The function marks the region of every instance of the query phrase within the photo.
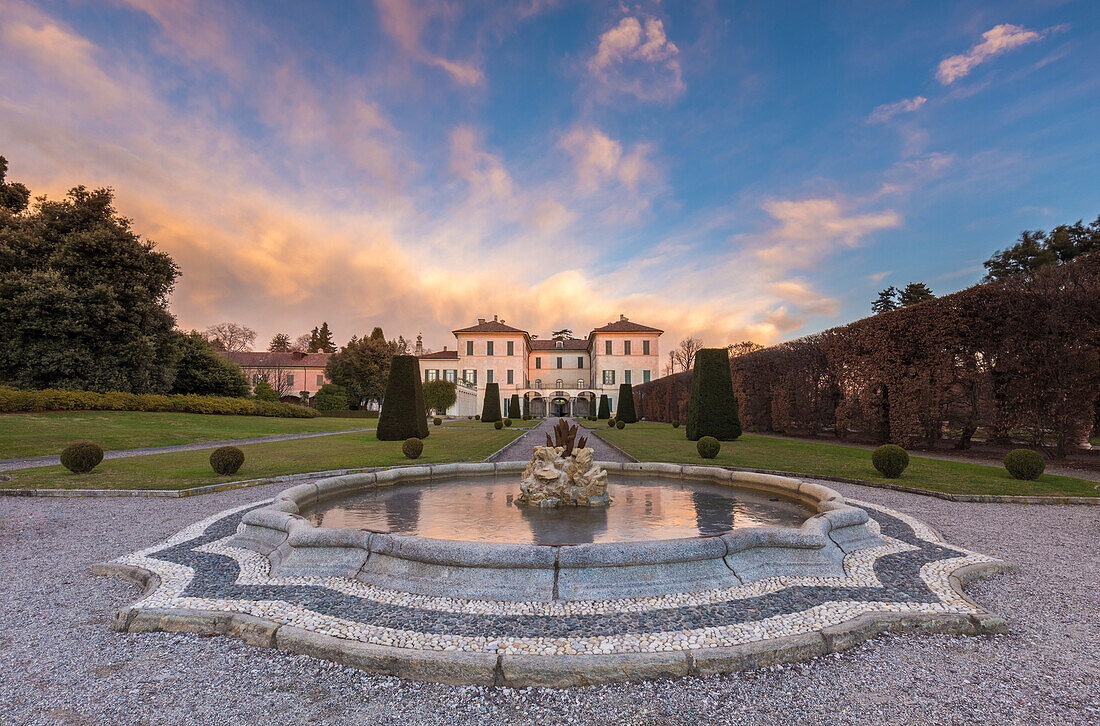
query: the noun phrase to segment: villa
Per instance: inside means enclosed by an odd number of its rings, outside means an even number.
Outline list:
[[[265,380],[274,388],[283,402],[297,403],[301,402],[301,395],[304,391],[311,397],[317,393],[323,385],[330,382],[326,373],[326,366],[331,354],[319,352],[310,353],[298,352],[243,351],[229,352],[221,351],[220,355],[240,366],[252,388],[261,380]]]
[[[646,383],[657,377],[659,368],[659,338],[664,331],[631,321],[624,316],[592,331],[582,339],[542,339],[524,330],[509,325],[495,315],[491,321],[480,317],[475,325],[452,331],[457,340],[457,348],[419,354],[421,371],[425,381],[443,379],[457,383],[458,401],[447,413],[453,415],[476,415],[482,408],[486,383],[498,383],[503,412],[513,393],[526,401],[525,410],[537,418],[549,415],[584,416],[595,415],[601,394],[608,397],[612,412],[616,411],[620,383]]]

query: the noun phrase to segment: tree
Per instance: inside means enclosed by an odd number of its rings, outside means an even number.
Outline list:
[[[291,352],[291,341],[288,334],[282,333],[278,333],[270,340],[268,351],[271,352]]]
[[[695,356],[698,351],[702,348],[702,341],[694,337],[689,337],[680,341],[679,346],[671,352],[671,359],[678,368],[682,371],[691,370],[694,364]]]
[[[313,401],[314,408],[321,411],[327,411],[348,410],[347,390],[344,387],[336,384],[329,383],[323,385],[314,396]]]
[[[255,331],[248,327],[231,322],[224,322],[208,327],[204,333],[204,337],[218,349],[232,353],[249,350],[253,344],[257,335]]]
[[[4,345],[0,347],[0,382],[22,388],[56,388],[162,394],[171,388],[179,355],[178,336],[166,302],[180,271],[171,258],[134,232],[130,221],[115,213],[112,190],[75,187],[59,202],[40,197],[28,210],[23,185],[0,180],[0,328],[4,333]]]
[[[730,358],[734,358],[764,349],[764,346],[750,341],[742,341],[742,342],[731,344],[727,346]]]
[[[738,438],[742,432],[738,411],[738,404],[733,388],[728,351],[722,348],[701,349],[696,356],[686,425],[687,440],[697,441],[704,436],[711,436],[721,441],[729,441]]]
[[[292,352],[311,353],[311,338],[310,334],[302,334],[295,339],[291,344],[290,348]]]
[[[898,302],[900,307],[907,307],[936,297],[930,288],[923,283],[911,283],[907,284],[905,288],[900,291],[898,295]]]
[[[1042,267],[1066,263],[1080,256],[1100,249],[1100,216],[1086,227],[1080,219],[1073,225],[1062,224],[1053,229],[1049,235],[1041,230],[1026,230],[1021,232],[1016,244],[1004,250],[999,250],[984,263],[987,273],[983,281],[1003,280],[1010,277],[1029,274]]]
[[[175,394],[192,394],[214,396],[245,397],[249,391],[248,381],[238,365],[222,357],[204,337],[195,330],[188,333],[177,333],[179,349],[181,353],[172,387],[169,392]]]
[[[440,379],[423,383],[423,392],[427,413],[433,410],[442,415],[457,401],[456,385],[454,382]]]
[[[8,166],[6,157],[0,156],[0,209],[14,215],[22,212],[29,206],[30,192],[26,186],[19,182],[4,183]]]
[[[633,393],[632,385],[629,383],[621,383],[619,391],[618,410],[615,419],[628,423],[634,423],[638,421]]]
[[[336,353],[336,346],[333,344],[331,332],[328,326],[327,322],[323,322],[319,329],[315,328],[316,337],[311,346],[311,352]]]
[[[347,388],[350,403],[356,407],[364,405],[368,402],[381,400],[386,389],[392,358],[403,351],[402,347],[403,339],[387,341],[380,327],[375,327],[370,336],[360,338],[352,337],[348,343],[330,357],[325,370],[329,380]]]
[[[597,418],[600,419],[606,420],[610,418],[610,408],[608,396],[604,394],[601,394],[599,404]]]
[[[426,407],[418,360],[415,356],[399,355],[393,358],[383,400],[382,408],[376,429],[377,438],[382,441],[398,441],[413,437],[423,439],[430,435],[426,418]]]
[[[267,381],[260,379],[253,388],[253,395],[257,400],[275,402],[279,401],[279,394]]]
[[[878,314],[899,308],[899,304],[897,298],[898,291],[894,286],[890,286],[879,292],[878,297],[871,304],[872,313]]]
[[[521,418],[520,403],[518,394],[512,394],[509,400],[508,415],[509,418],[517,419]]]
[[[574,330],[567,328],[566,328],[555,331],[552,332],[552,340],[574,340]]]
[[[491,423],[502,419],[500,407],[501,404],[498,384],[494,382],[486,384],[481,421]]]

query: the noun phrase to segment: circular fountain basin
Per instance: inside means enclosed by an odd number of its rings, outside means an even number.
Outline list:
[[[867,512],[849,505],[835,490],[796,479],[707,467],[651,463],[599,462],[606,469],[613,503],[606,509],[570,508],[547,510],[515,505],[507,497],[518,495],[522,461],[492,464],[449,464],[405,467],[329,478],[283,491],[272,504],[245,514],[233,543],[268,556],[273,577],[346,577],[379,587],[422,595],[501,601],[585,601],[656,596],[734,586],[769,577],[841,577],[845,553],[882,543],[866,526]]]

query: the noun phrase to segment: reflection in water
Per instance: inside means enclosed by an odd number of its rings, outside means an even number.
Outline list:
[[[622,478],[610,480],[608,489],[613,501],[610,507],[545,509],[516,505],[513,500],[519,484],[514,479],[489,477],[427,483],[415,483],[354,494],[324,501],[305,515],[317,526],[357,528],[452,540],[528,543],[551,545],[680,538],[719,534],[737,527],[778,526],[800,526],[813,512],[789,500],[775,501],[751,491],[700,483]]]

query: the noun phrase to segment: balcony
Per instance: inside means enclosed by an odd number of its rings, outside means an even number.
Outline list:
[[[586,382],[580,383],[576,380],[571,381],[545,380],[538,381],[536,380],[529,381],[528,388],[539,390],[591,390],[595,388],[590,382]]]

